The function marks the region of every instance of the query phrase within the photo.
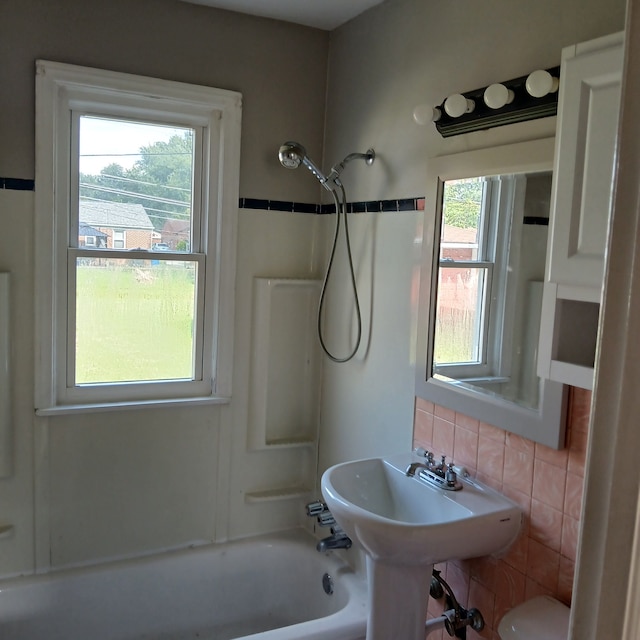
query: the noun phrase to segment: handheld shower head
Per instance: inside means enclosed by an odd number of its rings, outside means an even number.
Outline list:
[[[307,155],[306,150],[300,143],[289,141],[280,146],[279,153],[279,159],[281,163],[285,168],[294,169],[298,168],[302,162],[327,190],[332,191],[332,187],[327,182],[327,178],[322,172]]]
[[[285,168],[294,169],[298,168],[306,154],[306,150],[303,146],[296,142],[289,141],[284,143],[279,150],[279,159],[281,163]]]

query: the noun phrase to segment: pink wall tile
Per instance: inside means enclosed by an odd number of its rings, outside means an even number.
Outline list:
[[[495,556],[445,563],[443,573],[464,607],[480,609],[488,626],[480,633],[469,630],[467,638],[497,640],[497,624],[507,610],[536,595],[549,594],[567,604],[571,602],[576,553],[580,522],[591,396],[591,392],[572,388],[569,397],[566,449],[557,451],[429,402],[417,399],[414,423],[414,446],[422,446],[433,451],[438,456],[444,454],[456,462],[477,469],[476,476],[501,491],[520,506],[523,512],[522,533],[508,550]],[[442,612],[442,604],[429,604],[430,615]],[[448,636],[439,632],[429,636],[429,640],[439,640]]]
[[[478,433],[458,426],[456,425],[454,432],[454,445],[453,458],[457,464],[467,466],[475,471],[477,468],[478,444]]]
[[[484,422],[480,422],[479,427],[479,435],[495,440],[504,444],[506,437],[506,433],[505,431],[494,426]]]
[[[561,550],[563,556],[575,562],[577,553],[577,545],[579,533],[579,521],[565,515],[563,521],[562,531]]]
[[[474,432],[478,433],[479,429],[479,420],[472,418],[460,413],[456,412],[454,421],[456,426],[464,428]]]
[[[566,480],[566,471],[537,458],[534,465],[533,489],[532,497],[560,511],[564,508],[564,503]]]
[[[556,551],[560,552],[563,520],[563,512],[535,499],[532,498],[529,536],[533,539]]]
[[[529,542],[528,559],[527,575],[536,582],[544,587],[549,589],[552,593],[556,592],[558,583],[560,554],[531,538]]]
[[[503,481],[503,473],[505,448],[503,444],[498,441],[492,439],[481,435],[478,439],[477,464],[478,471],[500,483]]]
[[[442,406],[438,405],[434,405],[434,415],[443,419],[451,423],[455,423],[455,418],[456,412],[452,410]]]
[[[434,417],[432,412],[430,413],[420,409],[416,406],[414,425],[414,440],[421,442],[431,442],[433,438],[433,425]]]
[[[444,455],[449,458],[453,458],[454,446],[454,435],[455,429],[454,424],[438,416],[434,416],[433,429],[433,440],[432,444],[435,455],[438,456]]]
[[[571,473],[567,473],[564,508],[565,514],[575,519],[579,520],[581,516],[584,481],[582,477]]]
[[[503,475],[503,483],[523,493],[531,495],[533,484],[534,459],[532,455],[506,446],[505,453]]]

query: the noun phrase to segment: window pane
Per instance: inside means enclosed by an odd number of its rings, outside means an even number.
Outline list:
[[[440,268],[437,296],[436,325],[434,345],[434,366],[450,364],[476,364],[481,362],[483,330],[482,318],[483,314],[485,291],[486,268]]]
[[[458,180],[446,181],[444,185],[443,204],[443,213],[440,256],[440,260],[478,260],[478,245],[480,241],[480,230],[482,222],[482,211],[484,187],[485,183],[482,178],[471,178]]]
[[[77,258],[76,328],[76,384],[187,379],[194,379],[193,353],[194,349],[195,303],[197,264],[191,261],[108,259],[97,258]]]
[[[79,219],[78,246],[87,247],[121,249],[167,247],[160,250],[190,251],[191,244],[194,149],[194,129],[81,115],[79,122]],[[88,236],[95,238],[96,242],[87,241]]]

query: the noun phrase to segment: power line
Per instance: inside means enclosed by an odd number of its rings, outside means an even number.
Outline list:
[[[166,156],[164,157],[192,155],[194,154],[191,152],[181,152],[161,153],[138,152],[134,153],[107,153],[85,154],[79,154],[79,157],[130,157],[153,156]]]
[[[120,176],[116,176],[109,174],[102,173],[93,177],[102,178],[102,177],[129,182],[142,185],[146,185],[181,191],[191,193],[191,188],[186,188],[167,185],[151,182],[144,181],[137,179]],[[89,176],[94,174],[83,174]]]
[[[160,203],[183,207],[190,207],[190,201],[182,201],[159,197],[160,196],[151,196],[135,192],[127,191],[120,189],[87,183],[80,183],[80,188],[92,189],[96,191],[110,193],[142,199]]]

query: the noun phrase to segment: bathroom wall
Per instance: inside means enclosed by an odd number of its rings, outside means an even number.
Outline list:
[[[236,285],[234,396],[230,405],[81,414],[35,419],[33,409],[34,61],[39,58],[226,88],[243,92],[243,110],[240,189],[241,197],[316,203],[320,189],[313,177],[281,169],[276,152],[283,140],[299,138],[315,151],[322,148],[326,70],[329,40],[326,32],[170,0],[67,0],[61,4],[38,0],[4,0],[0,28],[0,177],[16,179],[0,190],[0,271],[11,272],[11,335],[14,474],[0,481],[0,522],[15,525],[12,537],[0,539],[0,576],[95,560],[298,525],[301,501],[247,505],[244,493],[277,481],[288,482],[284,469],[299,472],[303,456],[290,452],[248,452],[246,424],[250,346],[251,289],[253,276],[308,277],[317,276],[319,216],[242,208],[238,210],[238,267]],[[306,99],[293,101],[284,87],[295,87]]]
[[[450,93],[470,90],[559,64],[562,47],[623,29],[625,0],[544,0],[540,2],[518,2],[495,0],[478,4],[455,0],[438,4],[417,0],[388,0],[331,33],[326,129],[325,164],[330,165],[348,153],[374,147],[378,155],[372,167],[350,165],[343,175],[352,201],[414,197],[424,194],[428,157],[554,135],[555,117],[443,139],[432,124],[420,128],[411,117],[417,104],[437,105]],[[407,425],[413,423],[413,379],[416,299],[412,283],[420,247],[419,214],[362,214],[354,231],[360,287],[369,290],[371,271],[364,255],[373,255],[379,245],[389,251],[374,274],[373,307],[365,306],[371,349],[365,356],[362,350],[351,363],[325,368],[320,469],[341,460],[410,447]],[[342,279],[341,305],[348,304],[349,279]],[[338,340],[345,324],[333,323],[332,338]],[[379,233],[375,244],[371,230],[384,227],[384,237]],[[425,203],[425,216],[435,211],[433,202]]]
[[[411,119],[415,105],[440,103],[446,94],[521,75],[536,67],[557,64],[562,46],[623,28],[624,0],[516,2],[493,0],[480,6],[457,0],[439,6],[417,0],[389,0],[331,33],[170,0],[67,0],[62,4],[38,0],[4,0],[0,34],[0,176],[19,180],[9,189],[0,189],[0,215],[6,232],[0,236],[0,270],[11,272],[12,401],[14,436],[14,475],[0,481],[0,521],[14,524],[13,537],[0,540],[0,575],[124,555],[285,527],[300,522],[300,499],[248,504],[246,493],[288,482],[315,467],[312,452],[247,451],[247,432],[253,276],[316,277],[323,271],[334,218],[244,208],[239,210],[234,389],[234,400],[226,406],[34,418],[33,413],[33,192],[27,184],[34,179],[34,60],[41,58],[227,88],[244,93],[240,189],[241,197],[317,203],[322,194],[310,173],[283,171],[275,155],[283,139],[299,139],[324,167],[351,153],[374,146],[379,156],[372,167],[352,162],[343,173],[351,201],[381,202],[422,196],[428,156],[551,134],[556,122],[552,119],[442,140],[431,126],[420,128]],[[339,460],[411,448],[414,410],[413,379],[416,299],[422,210],[363,213],[351,217],[353,250],[363,311],[364,341],[355,359],[346,365],[324,364],[319,469]],[[328,338],[341,346],[353,318],[343,257],[338,262],[328,314],[332,320]]]
[[[470,90],[559,64],[562,47],[623,29],[625,4],[622,0],[571,0],[516,3],[505,0],[476,4],[458,0],[437,4],[408,0],[397,0],[384,3],[331,33],[325,157],[329,163],[349,152],[374,147],[379,155],[372,168],[357,168],[348,183],[351,199],[400,198],[424,193],[427,158],[555,134],[556,119],[550,118],[443,139],[432,124],[420,128],[411,117],[417,104],[437,105],[450,93]],[[415,297],[405,298],[391,287],[386,300],[376,287],[377,308],[371,321],[378,340],[394,340],[400,348],[388,361],[365,359],[331,369],[331,377],[324,387],[320,469],[343,460],[407,447],[405,421],[415,422],[414,441],[459,458],[459,454],[486,479],[517,499],[527,514],[526,534],[506,557],[450,565],[444,569],[457,591],[487,615],[489,626],[479,637],[495,639],[494,625],[507,608],[533,594],[549,591],[569,603],[580,509],[589,395],[573,389],[568,448],[558,452],[418,401],[406,390],[413,389],[411,344],[415,329]],[[399,288],[408,287],[407,275],[413,271],[417,234],[412,243],[402,227],[388,221],[385,243],[404,237],[404,251],[398,250],[394,260],[383,263],[385,278]],[[425,202],[425,216],[435,211],[434,202]],[[387,410],[390,404],[396,405],[392,417]]]
[[[469,469],[470,473],[511,498],[522,508],[524,520],[520,536],[506,553],[477,559],[445,563],[438,567],[463,606],[479,608],[485,619],[486,629],[481,633],[469,632],[470,638],[494,638],[498,622],[507,610],[535,595],[548,594],[570,606],[571,600],[582,499],[587,437],[590,413],[591,391],[571,387],[570,391],[566,448],[557,451],[448,409],[416,398],[414,430],[414,445],[424,447],[439,456],[444,455]],[[434,616],[442,613],[442,602],[430,599],[429,613]],[[433,640],[440,640],[436,633]]]

